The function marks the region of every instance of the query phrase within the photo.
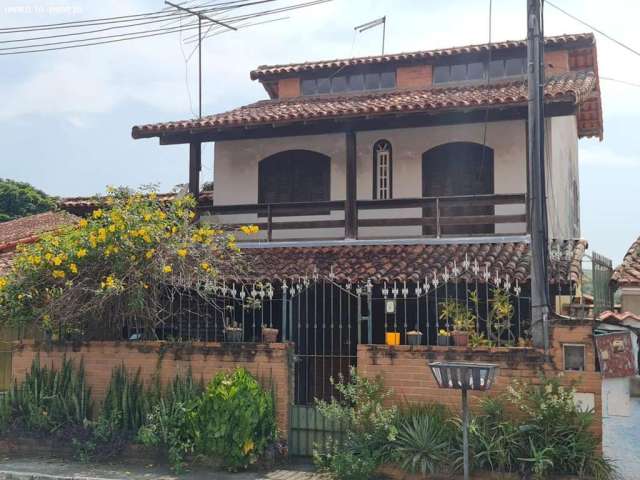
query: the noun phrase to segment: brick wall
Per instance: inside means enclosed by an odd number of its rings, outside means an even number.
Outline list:
[[[563,383],[568,384],[573,380],[580,380],[577,391],[593,395],[596,415],[593,432],[601,438],[602,428],[601,378],[599,373],[595,371],[595,355],[590,325],[556,326],[553,331],[553,346],[551,359],[546,361],[543,352],[530,348],[518,348],[468,349],[457,347],[448,347],[364,345],[358,345],[358,372],[367,377],[381,376],[385,385],[393,390],[392,402],[435,402],[445,404],[456,412],[460,410],[460,392],[452,390],[443,390],[438,388],[428,365],[432,361],[456,360],[494,363],[499,365],[499,370],[494,387],[490,391],[492,395],[503,393],[512,380],[516,378],[534,383],[538,382],[540,372],[544,371],[548,376],[559,374],[563,369],[562,343],[582,343],[586,345],[587,357],[586,372],[562,372]],[[470,402],[472,409],[477,407],[479,399],[488,393],[470,392]]]
[[[65,355],[76,361],[84,360],[88,384],[91,386],[94,400],[99,403],[104,399],[112,370],[123,363],[133,374],[140,367],[142,377],[147,384],[159,370],[162,384],[170,382],[178,373],[185,374],[190,367],[195,378],[202,378],[206,382],[221,371],[231,371],[239,367],[244,367],[266,385],[270,384],[274,386],[276,394],[276,412],[279,429],[283,435],[287,436],[289,419],[291,346],[287,344],[219,343],[172,345],[157,343],[93,342],[78,346],[58,345],[45,349],[32,342],[16,345],[13,355],[12,370],[14,378],[20,380],[29,369],[35,357],[39,354],[41,364],[59,367]]]
[[[300,79],[297,77],[281,79],[278,82],[278,98],[287,98],[296,97],[301,95]]]
[[[397,80],[396,78],[397,88],[424,88],[430,86],[432,83],[432,65],[417,65],[415,66],[398,67],[396,72]]]
[[[564,73],[569,72],[570,68],[569,63],[569,54],[568,50],[557,50],[553,51],[549,51],[544,53],[545,72],[546,76],[552,76]]]

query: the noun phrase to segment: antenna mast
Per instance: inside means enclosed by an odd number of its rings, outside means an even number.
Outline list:
[[[386,16],[377,19],[363,24],[355,27],[354,28],[359,34],[365,31],[375,27],[379,25],[383,25],[382,36],[382,55],[384,55],[385,48],[386,26]]]
[[[199,96],[199,118],[202,118],[202,21],[203,19],[213,23],[235,31],[237,31],[237,28],[217,20],[215,20],[197,11],[187,8],[181,6],[165,0],[165,4],[195,16],[198,18],[198,64],[199,78],[198,82]]]

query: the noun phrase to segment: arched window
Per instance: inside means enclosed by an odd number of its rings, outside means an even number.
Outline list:
[[[260,161],[259,166],[258,199],[259,203],[277,203],[326,201],[330,200],[330,157],[319,153],[307,150],[287,150],[267,157]]]
[[[392,199],[392,148],[390,142],[386,140],[379,140],[374,144],[373,153],[373,199]]]
[[[468,196],[494,193],[494,150],[479,143],[466,142],[453,142],[440,145],[422,153],[422,197]],[[443,217],[494,215],[494,206],[442,206],[439,214]],[[480,224],[478,225],[448,225],[442,227],[442,234],[462,234],[493,233],[493,225]],[[433,208],[425,208],[422,214],[426,217],[435,217],[435,212]],[[424,233],[434,233],[434,229],[430,227],[424,227]]]

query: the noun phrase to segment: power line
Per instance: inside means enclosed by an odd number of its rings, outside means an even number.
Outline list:
[[[113,43],[170,34],[178,32],[193,30],[198,28],[197,24],[192,23],[187,25],[167,26],[154,29],[147,29],[130,32],[61,41],[51,42],[42,42],[37,44],[23,45],[0,48],[0,56],[52,51]],[[241,24],[246,23],[238,28],[245,28],[256,24],[246,24],[247,20],[263,16],[272,15],[276,13],[304,8],[309,6],[328,2],[332,0],[314,0],[275,9],[246,13],[224,19],[229,23]],[[236,1],[216,4],[216,8],[219,12],[239,9],[249,6],[272,2],[277,0],[262,0],[254,1],[234,0]],[[220,26],[216,26],[213,30],[219,30]],[[179,21],[183,17],[178,17]]]
[[[629,86],[640,88],[640,83],[636,83],[624,80],[617,79],[609,77],[604,76],[600,76],[598,77],[602,80],[610,81],[622,84]]]
[[[546,3],[574,20],[584,25],[598,33],[606,38],[622,47],[640,57],[640,51],[637,50],[618,40],[599,29],[583,20],[575,16],[548,0],[545,0]]]

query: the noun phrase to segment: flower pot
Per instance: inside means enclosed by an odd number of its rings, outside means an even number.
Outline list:
[[[398,332],[386,332],[385,336],[385,340],[387,345],[399,345],[400,343],[400,333]]]
[[[469,333],[467,332],[458,332],[454,331],[453,333],[452,331],[453,342],[455,346],[459,346],[464,347],[468,346],[469,340]]]
[[[407,340],[407,344],[410,345],[420,345],[421,343],[422,333],[419,331],[410,331],[406,333]]]
[[[446,335],[438,335],[437,338],[437,345],[440,346],[449,346],[450,344],[450,336]]]
[[[263,342],[268,343],[276,343],[279,332],[279,330],[275,328],[266,327],[262,327],[262,336]]]
[[[228,327],[224,329],[225,337],[225,342],[242,342],[243,338],[243,329],[235,327]]]

